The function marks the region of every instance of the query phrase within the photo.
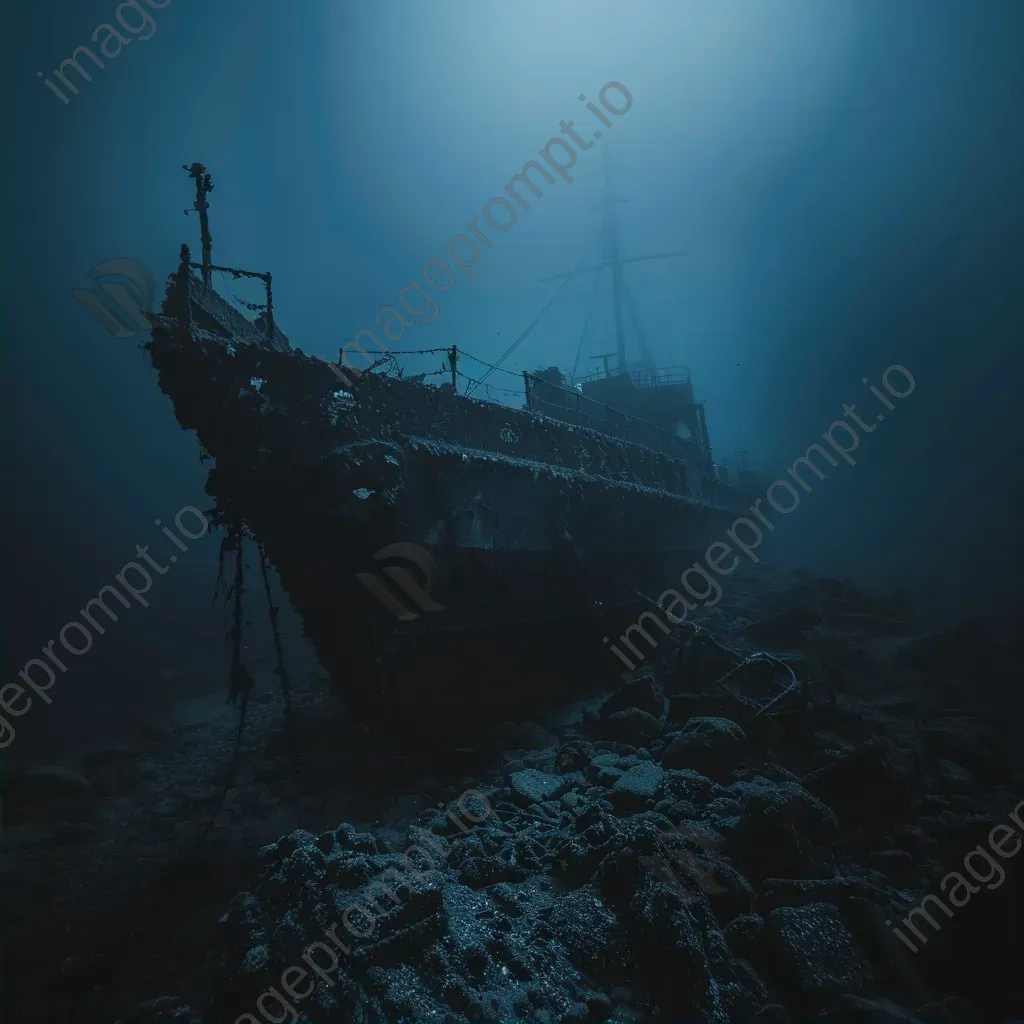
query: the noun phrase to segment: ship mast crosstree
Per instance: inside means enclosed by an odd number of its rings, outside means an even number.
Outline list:
[[[622,164],[609,158],[606,150],[603,166],[605,176],[602,201],[590,211],[600,210],[602,214],[602,261],[592,266],[543,278],[543,282],[562,280],[580,273],[594,272],[600,277],[605,269],[610,269],[616,343],[616,351],[592,357],[603,360],[606,377],[611,375],[608,359],[616,357],[616,374],[628,373],[631,365],[627,355],[625,320],[627,311],[643,357],[642,366],[654,370],[653,359],[638,319],[636,309],[626,283],[623,268],[626,264],[675,258],[686,255],[685,251],[679,251],[623,258],[621,254],[621,235],[619,223],[614,213],[614,207],[628,201],[617,194],[616,171]]]

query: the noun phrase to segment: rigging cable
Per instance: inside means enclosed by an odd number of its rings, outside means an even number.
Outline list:
[[[579,344],[577,350],[572,372],[572,379],[575,381],[579,363],[582,353],[584,342],[593,311],[601,276],[601,268],[599,267],[596,272],[594,285],[586,318],[581,333]]]
[[[518,378],[521,377],[521,373],[516,371],[511,371],[481,359],[465,351],[460,349],[458,354],[462,357],[468,358],[498,372],[502,372]]]
[[[233,600],[233,624],[228,634],[232,641],[229,702],[238,705],[241,696],[239,717],[232,756],[225,775],[224,785],[214,809],[202,833],[203,840],[212,828],[224,805],[227,795],[234,785],[237,774],[242,736],[244,731],[249,693],[253,685],[253,679],[241,657],[242,644],[243,611],[242,600],[244,577],[243,547],[246,529],[241,521],[236,519],[222,543],[218,576],[218,584],[222,581],[223,559],[225,554],[234,551],[236,560],[234,582],[225,597],[225,601]]]
[[[487,384],[483,379],[472,378],[461,371],[457,371],[457,375],[466,380],[475,387],[483,386],[491,390],[493,390],[522,397],[522,391],[502,388]],[[464,395],[469,396],[470,393],[468,388]]]
[[[649,366],[654,367],[654,362],[651,350],[648,342],[641,326],[637,309],[631,292],[627,285],[623,290],[625,293],[626,302],[630,318],[637,336],[639,346],[642,354]]]
[[[532,331],[536,325],[551,307],[589,257],[596,243],[589,248],[581,261],[567,276],[565,281],[529,325],[497,360],[498,368],[503,361],[511,355]],[[487,377],[493,372],[493,368],[486,371],[481,378],[466,394],[470,396],[475,388],[486,382]]]

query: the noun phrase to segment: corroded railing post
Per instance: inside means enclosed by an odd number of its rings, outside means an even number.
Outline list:
[[[176,280],[177,290],[182,304],[179,315],[179,324],[191,332],[192,326],[190,294],[191,273],[190,268],[191,263],[189,246],[182,244],[180,250],[180,262]]]
[[[271,274],[267,271],[265,278],[267,298],[266,317],[266,336],[268,345],[273,347],[275,328],[274,321]]]

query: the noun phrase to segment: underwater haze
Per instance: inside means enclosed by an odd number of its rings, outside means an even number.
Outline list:
[[[219,686],[229,665],[222,611],[210,608],[220,539],[213,530],[178,553],[161,532],[184,507],[209,508],[194,434],[180,428],[138,336],[116,337],[71,293],[92,287],[89,270],[115,257],[138,261],[152,274],[158,303],[184,243],[201,258],[194,185],[181,166],[198,160],[209,170],[213,264],[272,273],[275,322],[301,351],[329,361],[496,197],[507,197],[495,216],[517,220],[507,231],[492,229],[476,260],[389,349],[460,349],[465,386],[506,357],[473,396],[522,408],[522,372],[553,366],[590,374],[616,343],[612,300],[590,274],[545,281],[599,259],[606,168],[612,169],[623,257],[682,253],[626,267],[631,298],[655,363],[687,366],[706,413],[714,460],[735,469],[738,456],[767,480],[779,478],[853,403],[873,424],[886,368],[909,370],[915,387],[806,501],[764,538],[763,559],[883,590],[901,586],[936,623],[1019,609],[1024,265],[1023,7],[1014,0],[832,0],[610,2],[241,2],[58,0],[4,9],[6,124],[2,288],[5,469],[4,679],[16,674],[145,545],[175,566],[76,664],[55,701],[19,719],[19,749],[41,748]],[[526,206],[509,204],[504,185],[570,123],[588,146]],[[67,57],[100,39],[108,54],[85,82],[72,68],[55,77]],[[438,372],[442,354],[398,356],[405,375]],[[227,280],[244,302],[262,302],[259,286]],[[509,356],[504,354],[542,311],[546,313]],[[96,30],[113,22],[125,43]]]
[[[2,4],[5,157],[0,232],[0,375],[5,494],[0,704],[0,1019],[17,1024],[278,1024],[391,1022],[1024,1022],[1024,699],[1019,668],[1024,344],[1024,0],[21,0]]]

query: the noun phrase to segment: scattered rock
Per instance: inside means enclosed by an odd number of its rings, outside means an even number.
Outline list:
[[[597,784],[604,787],[609,788],[613,787],[624,774],[623,770],[616,767],[605,765],[597,767],[593,777]]]
[[[626,684],[605,701],[599,710],[600,717],[605,719],[628,709],[637,709],[646,712],[657,719],[662,716],[664,709],[664,697],[653,676],[645,675]]]
[[[555,798],[564,785],[564,781],[562,777],[532,769],[526,769],[513,774],[510,779],[513,798],[525,805],[541,802]]]
[[[1019,800],[997,730],[958,712],[918,727],[915,718],[914,692],[892,667],[899,641],[871,635],[894,631],[896,615],[842,583],[818,589],[813,581],[776,573],[777,592],[753,604],[718,607],[684,636],[671,682],[656,667],[622,687],[562,742],[536,722],[504,723],[490,737],[513,761],[481,744],[471,775],[464,749],[453,771],[423,778],[366,831],[324,820],[312,831],[292,830],[261,849],[262,875],[243,862],[252,886],[231,900],[212,945],[213,999],[198,1012],[174,996],[141,1004],[119,1024],[184,1024],[282,1014],[256,1003],[312,945],[329,963],[330,982],[293,1001],[300,1020],[568,1021],[632,1024],[642,1020],[881,1022],[940,1024],[1014,1018],[1022,880],[1017,860],[1000,861],[999,898],[974,897],[915,955],[889,927],[979,846]],[[4,816],[26,852],[78,867],[120,837],[109,825],[159,769],[149,746],[142,761],[123,751],[96,751],[83,759],[83,773],[11,773],[6,779]],[[124,949],[99,932],[92,949],[117,951],[114,961],[93,952],[56,960],[33,1021],[51,997],[95,1021],[123,1014]],[[204,737],[189,736],[190,777],[145,795],[148,823],[175,839],[191,839],[220,788],[192,757]],[[808,685],[798,706],[780,702],[765,714],[743,702],[760,701],[779,680],[754,660],[731,675],[730,694],[710,685],[741,661],[714,633],[806,649],[780,655]],[[147,871],[146,886],[160,893],[162,910],[216,891],[226,864],[201,852],[169,854]],[[301,785],[268,795],[242,780],[220,820],[295,812],[313,820],[323,809]],[[457,795],[477,787],[492,811],[469,823]],[[268,787],[291,775],[279,757],[256,776]],[[24,900],[10,919],[21,929],[43,903]],[[170,920],[167,960],[174,959],[181,921]],[[173,981],[155,980],[154,989],[192,995]],[[345,949],[318,948],[332,928]],[[38,872],[51,888],[57,875],[47,862]],[[818,613],[828,628],[804,635]],[[762,611],[789,603],[786,612],[764,618]],[[938,996],[952,989],[971,1003]]]
[[[686,800],[681,800],[672,803],[664,813],[672,820],[674,824],[678,824],[684,820],[694,820],[697,816],[697,810],[693,803]]]
[[[779,908],[771,912],[766,919],[760,959],[754,962],[777,987],[787,1007],[792,1007],[799,1019],[805,1019],[845,994],[868,995],[875,993],[876,983],[870,966],[843,921],[837,908],[827,903],[812,903],[804,906]]]
[[[752,877],[813,878],[825,869],[831,845],[838,831],[838,821],[833,811],[801,787],[793,783],[781,783],[751,795],[745,802],[738,825],[729,835],[730,846]]]
[[[749,959],[751,952],[757,950],[764,927],[764,919],[756,914],[747,913],[735,917],[723,928],[723,933],[728,946],[735,955]]]
[[[691,801],[694,805],[702,806],[710,800],[714,789],[714,785],[711,780],[692,769],[687,768],[679,770],[665,770],[663,778],[663,790],[665,798],[673,801],[682,800]],[[668,768],[663,761],[663,767]]]
[[[824,879],[791,879],[769,878],[764,880],[759,887],[758,908],[760,912],[767,913],[780,907],[798,907],[813,903],[828,903],[837,905],[848,898],[870,896],[881,896],[859,877],[841,877]]]
[[[606,720],[605,726],[606,734],[612,739],[639,747],[661,736],[664,730],[662,723],[648,712],[635,708],[629,708],[610,715]]]
[[[723,778],[738,764],[744,749],[745,735],[736,723],[726,718],[701,717],[690,719],[678,736],[666,750],[663,756],[663,765],[667,768],[691,768],[712,778]]]
[[[639,810],[644,808],[649,801],[653,801],[661,786],[663,777],[663,769],[652,762],[643,762],[627,770],[615,783],[609,796],[612,805],[618,810]]]
[[[860,745],[850,753],[836,758],[812,772],[804,779],[804,787],[828,802],[843,806],[844,813],[858,821],[871,822],[882,822],[901,819],[908,815],[911,805],[910,783],[897,768],[884,744],[875,738]]]
[[[562,773],[568,773],[585,770],[594,754],[594,748],[588,743],[584,741],[579,741],[566,744],[559,748],[555,757],[555,771]]]

